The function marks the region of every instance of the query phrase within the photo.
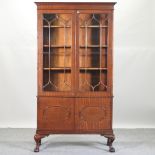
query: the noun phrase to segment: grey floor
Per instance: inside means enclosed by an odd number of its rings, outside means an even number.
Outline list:
[[[119,155],[155,155],[155,129],[119,129],[115,130],[116,139],[114,143],[114,148],[115,146],[116,152],[114,153],[110,153],[108,152],[108,148],[106,145],[106,140],[104,137],[97,135],[53,135],[43,139],[42,145],[40,148],[40,152],[38,153],[34,153],[33,151],[35,144],[33,138],[35,131],[34,129],[0,129],[0,155],[34,155],[38,154],[39,155],[108,155],[112,154]]]

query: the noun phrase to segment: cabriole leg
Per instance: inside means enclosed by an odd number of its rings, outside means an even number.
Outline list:
[[[115,139],[115,138],[114,134],[111,134],[107,135],[103,133],[103,134],[100,135],[103,136],[106,138],[107,138],[107,146],[109,146],[109,152],[115,152],[115,148],[112,146],[113,142]]]
[[[113,136],[107,136],[105,137],[109,139],[107,139],[107,144],[109,147],[109,152],[115,152],[115,148],[112,146],[113,142],[115,139],[115,137]]]
[[[45,137],[45,135],[36,134],[34,137],[35,143],[36,141],[36,146],[34,150],[34,152],[39,152],[39,148],[41,144],[41,139]]]

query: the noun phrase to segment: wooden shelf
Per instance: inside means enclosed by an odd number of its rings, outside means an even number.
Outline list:
[[[86,45],[88,46],[83,45],[79,47],[82,48],[87,48],[85,47],[90,48],[101,48],[99,47],[105,48],[109,46],[105,45],[101,45],[103,46],[97,45]]]
[[[93,68],[89,67],[87,68],[81,67],[78,69],[83,70],[107,70],[107,68]]]
[[[51,51],[50,54],[53,55],[60,55],[60,54],[64,55],[64,51],[58,51],[54,52],[56,51]],[[66,54],[67,56],[72,54],[71,53],[70,51],[66,51]],[[49,54],[48,50],[47,52],[43,52],[43,54]]]
[[[85,27],[90,28],[105,28],[109,27],[105,25],[103,26],[95,25],[91,25],[89,26],[80,26],[80,28],[87,28]]]
[[[64,28],[64,26],[57,26],[51,25],[50,28]],[[50,27],[47,25],[42,26],[45,28],[46,28]],[[71,26],[65,26],[65,28],[71,28]]]
[[[64,45],[66,46],[62,45],[52,45],[49,47],[57,48],[65,48],[63,47],[67,48],[71,48],[71,46],[69,45]],[[43,47],[48,47],[50,46],[48,45],[43,45]]]
[[[59,70],[71,70],[71,68],[67,67],[65,69],[62,67],[53,67],[51,68],[43,68],[43,70],[54,70],[58,71]]]
[[[87,51],[87,54],[88,56],[93,55],[100,55],[100,51],[95,52],[97,51]],[[80,54],[80,56],[85,56],[86,54],[85,50],[83,50],[79,52]],[[107,55],[107,52],[102,52],[102,55]]]
[[[62,67],[55,67],[51,68],[43,68],[43,70],[71,70],[71,68],[67,67],[65,69]],[[107,68],[97,68],[93,67],[95,68],[88,67],[88,68],[81,67],[78,69],[83,70],[107,70]]]
[[[63,47],[67,48],[71,48],[71,46],[69,45],[64,46],[62,45],[52,45],[49,47],[57,48],[65,48]],[[79,47],[82,48],[87,48],[85,47],[90,48],[98,48],[101,46],[99,45],[89,45],[87,46],[83,45]],[[101,47],[104,48],[109,47],[106,45],[102,45]],[[48,47],[50,46],[48,45],[43,45],[43,47]]]

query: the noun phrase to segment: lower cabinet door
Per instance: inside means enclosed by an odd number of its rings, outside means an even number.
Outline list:
[[[111,113],[112,115],[111,109],[112,111],[111,100],[108,98],[78,98],[76,99],[75,110],[75,127],[77,131],[82,132],[99,132],[107,129],[111,129],[112,125],[110,124],[112,124],[111,120],[112,116]]]
[[[39,97],[38,102],[38,129],[41,130],[46,130],[61,131],[69,131],[74,129],[74,99],[72,98],[62,98],[52,97],[54,98],[46,97]]]

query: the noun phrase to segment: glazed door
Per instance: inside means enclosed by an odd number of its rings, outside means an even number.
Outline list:
[[[76,75],[77,73],[77,90],[80,95],[89,94],[96,94],[94,95],[101,94],[105,94],[110,93],[110,90],[112,81],[111,77],[112,71],[112,64],[110,63],[112,58],[112,50],[111,52],[112,47],[110,38],[111,34],[112,27],[111,18],[111,14],[108,12],[81,10],[80,9],[77,13],[77,19],[78,23],[77,30],[78,37],[77,40],[77,65],[76,63],[77,70]]]
[[[75,61],[74,60],[74,42],[75,38],[73,37],[74,35],[74,13],[75,12],[66,10],[67,11],[58,10],[54,11],[52,10],[49,12],[42,12],[44,13],[38,15],[39,21],[38,27],[40,34],[38,39],[39,41],[39,63],[42,64],[37,66],[41,67],[38,69],[39,89],[39,94],[41,95],[60,96],[71,95],[73,92],[75,75],[74,72]]]

